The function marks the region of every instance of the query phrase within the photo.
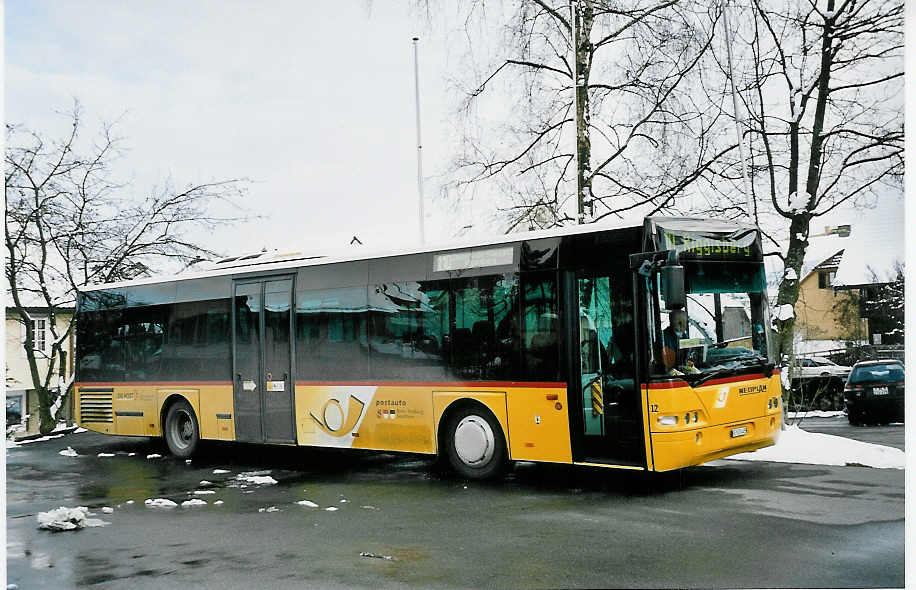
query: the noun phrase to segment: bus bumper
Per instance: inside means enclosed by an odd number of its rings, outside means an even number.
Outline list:
[[[717,459],[774,445],[780,433],[783,416],[779,413],[736,422],[673,432],[651,432],[651,443],[654,471],[666,471],[700,464]],[[745,434],[733,437],[733,433],[739,433],[746,428]]]

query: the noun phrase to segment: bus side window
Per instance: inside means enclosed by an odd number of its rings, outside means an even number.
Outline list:
[[[517,314],[516,306],[518,278],[513,274],[507,274],[452,280],[451,293],[455,303],[452,334],[452,370],[454,376],[465,379],[490,379],[505,378],[513,373],[517,364],[517,322],[514,318]]]
[[[559,321],[557,297],[557,280],[555,272],[533,275],[523,276],[522,316],[523,320],[522,354],[525,371],[524,378],[532,380],[559,381]]]

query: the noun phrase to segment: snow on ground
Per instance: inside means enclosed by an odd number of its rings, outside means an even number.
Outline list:
[[[278,483],[276,479],[266,474],[271,472],[267,471],[261,472],[253,472],[241,473],[235,477],[236,480],[250,484],[259,485],[273,485]]]
[[[824,418],[847,417],[843,410],[831,411],[812,410],[805,412],[786,412],[786,418],[790,419],[805,418]]]
[[[312,508],[318,508],[319,505],[309,500],[300,500],[302,501],[297,501],[296,504]]]
[[[82,506],[74,508],[62,507],[46,512],[39,512],[36,518],[40,528],[50,530],[56,532],[70,530],[77,530],[86,527],[96,527],[108,525],[108,523],[99,519],[88,518],[91,514],[87,508]]]
[[[67,449],[64,449],[59,451],[59,455],[71,457],[75,457],[79,455],[78,454],[72,447],[68,446]]]
[[[161,456],[163,455],[156,453],[152,454],[149,454],[145,457],[148,459],[152,459],[159,458],[163,457]]]
[[[172,508],[177,506],[177,503],[171,500],[163,498],[158,498],[154,499],[145,499],[145,505],[152,508]]]
[[[727,459],[829,465],[858,465],[879,468],[905,469],[905,455],[902,450],[886,446],[862,442],[843,437],[825,434],[808,432],[796,426],[788,426],[781,433],[776,445],[755,451],[731,456]]]
[[[215,474],[226,474],[230,473],[230,471],[222,469],[214,469],[212,473]]]
[[[66,434],[58,434],[54,435],[50,435],[32,439],[17,441],[10,439],[6,439],[6,444],[7,448],[12,448],[24,445],[29,444],[51,440],[63,437]]]
[[[193,499],[187,500],[182,502],[181,506],[184,507],[200,506],[207,505],[207,502],[199,499]]]

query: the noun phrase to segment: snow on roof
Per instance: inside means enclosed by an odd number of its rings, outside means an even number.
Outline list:
[[[895,264],[904,260],[904,245],[903,220],[891,215],[875,218],[868,226],[857,233],[854,225],[852,235],[846,239],[851,241],[845,251],[833,284],[851,286],[893,281],[896,275]]]
[[[885,214],[879,215],[871,215],[863,218],[861,223],[853,223],[851,233],[847,238],[834,235],[811,237],[802,270],[802,276],[806,277],[818,267],[834,263],[831,259],[838,254],[842,255],[838,262],[836,275],[833,282],[833,286],[850,286],[870,284],[876,282],[890,282],[895,276],[895,262],[904,260],[904,247],[903,220],[898,215]]]
[[[803,279],[808,277],[813,270],[851,245],[852,236],[843,238],[835,235],[829,235],[827,236],[814,236],[810,238],[808,247],[802,267],[801,275]],[[855,227],[852,232],[855,233]]]

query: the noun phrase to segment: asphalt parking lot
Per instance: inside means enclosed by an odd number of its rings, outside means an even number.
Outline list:
[[[905,429],[903,423],[896,423],[884,426],[853,426],[849,424],[848,419],[843,415],[829,418],[809,417],[802,420],[800,425],[804,430],[835,435],[875,444],[879,444],[905,450]]]
[[[736,461],[721,461],[663,477],[560,466],[521,464],[503,482],[471,483],[436,471],[422,457],[385,454],[342,455],[290,448],[213,444],[189,464],[166,456],[159,441],[104,436],[86,432],[7,450],[7,579],[21,588],[299,588],[303,587],[360,588],[724,587],[895,587],[904,585],[904,474],[902,470]],[[54,534],[37,528],[36,514],[61,506],[89,506],[108,526]],[[180,505],[174,508],[149,508],[145,499],[168,498]],[[251,476],[276,480],[275,484],[245,484]],[[180,507],[182,501],[200,497],[207,505]],[[874,431],[876,436],[894,439],[897,431]],[[69,446],[79,454],[74,458],[57,454]]]

